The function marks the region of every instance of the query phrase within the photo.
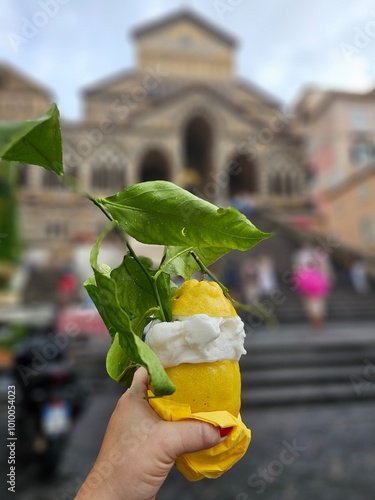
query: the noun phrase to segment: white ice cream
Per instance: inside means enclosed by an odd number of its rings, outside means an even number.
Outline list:
[[[158,357],[165,368],[175,366],[184,363],[190,363],[213,362],[221,360],[229,360],[238,361],[241,355],[246,353],[244,346],[245,331],[243,321],[237,316],[226,318],[218,317],[214,318],[204,314],[198,314],[187,317],[177,316],[173,318],[174,322],[165,322],[155,321],[150,324],[146,333],[145,341]]]

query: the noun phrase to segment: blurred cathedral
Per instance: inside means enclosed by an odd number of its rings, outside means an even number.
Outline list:
[[[191,11],[181,11],[157,21],[141,26],[133,32],[136,55],[136,67],[95,84],[83,92],[84,118],[78,123],[63,123],[65,171],[91,193],[103,196],[113,194],[133,183],[157,179],[170,180],[219,205],[231,204],[246,212],[266,210],[278,213],[295,214],[307,205],[307,174],[304,162],[301,140],[290,132],[290,117],[283,113],[280,103],[252,83],[238,78],[235,73],[236,40]],[[21,165],[19,174],[22,228],[26,244],[37,247],[52,241],[75,241],[90,234],[96,234],[105,222],[104,218],[91,203],[64,187],[57,176],[37,167]],[[51,100],[50,94],[9,67],[0,66],[0,120],[27,119],[45,112]]]

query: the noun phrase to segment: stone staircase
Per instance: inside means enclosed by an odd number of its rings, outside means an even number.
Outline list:
[[[242,403],[244,407],[251,407],[341,402],[346,401],[354,401],[375,400],[375,329],[370,323],[361,329],[354,324],[343,329],[340,325],[333,328],[335,334],[324,332],[320,334],[308,332],[308,327],[295,327],[282,328],[278,333],[258,332],[251,338],[246,341],[248,354],[241,359],[242,383]]]
[[[375,292],[373,291],[367,294],[358,294],[346,285],[339,285],[334,288],[327,302],[327,321],[345,321],[349,320],[362,321],[375,320]],[[286,299],[283,303],[275,306],[275,314],[280,323],[287,323],[306,322],[306,316],[301,298],[297,293],[285,287],[281,289]]]

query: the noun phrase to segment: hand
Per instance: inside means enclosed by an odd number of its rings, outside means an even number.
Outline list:
[[[148,386],[148,376],[145,368],[140,368],[136,373],[131,387],[119,400],[110,420],[96,463],[76,496],[76,500],[147,500],[154,499],[178,456],[213,447],[221,441],[219,429],[202,422],[189,420],[178,422],[167,422],[161,419],[150,406],[145,398]]]

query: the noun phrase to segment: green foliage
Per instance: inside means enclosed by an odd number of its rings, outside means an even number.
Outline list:
[[[100,245],[105,233],[98,239],[91,252],[90,261],[94,273],[96,290],[94,297],[100,301],[100,308],[104,315],[106,323],[115,334],[112,346],[107,357],[107,369],[109,374],[118,381],[128,381],[128,377],[122,374],[126,371],[133,373],[132,365],[144,366],[148,371],[150,378],[150,385],[156,397],[173,393],[175,389],[159,360],[152,350],[141,339],[139,333],[134,330],[134,323],[128,310],[122,304],[120,296],[124,297],[119,289],[124,283],[124,275],[122,271],[97,268],[97,261]],[[135,288],[139,288],[138,284],[142,270],[134,268],[131,279],[126,279],[127,283]],[[92,294],[93,280],[90,281],[90,290]]]
[[[20,257],[21,249],[21,244],[18,231],[18,211],[16,191],[16,170],[13,165],[0,160],[0,262],[17,263]]]
[[[175,286],[170,279],[170,274],[182,275],[187,280],[199,268],[211,275],[206,267],[232,249],[247,250],[270,235],[260,231],[243,215],[234,208],[219,208],[166,181],[152,181],[133,185],[108,198],[95,198],[89,194],[85,194],[112,222],[108,229],[101,235],[92,250],[90,260],[94,275],[85,282],[86,289],[97,308],[112,338],[112,343],[107,356],[106,365],[109,375],[119,383],[129,386],[137,366],[144,366],[149,373],[151,388],[156,396],[171,394],[174,388],[158,358],[142,339],[144,328],[150,320],[157,319],[164,321],[172,321],[171,298]],[[63,173],[61,133],[58,109],[54,104],[47,113],[38,119],[20,123],[0,124],[0,158],[39,165],[60,175]],[[97,260],[100,246],[107,233],[116,226],[120,227],[128,249],[121,265],[114,269],[104,265],[98,267]],[[136,255],[127,239],[127,234],[142,243],[165,245],[164,256],[158,268],[154,269],[150,261]],[[220,284],[226,294],[227,290]]]
[[[61,131],[58,108],[54,103],[49,110],[43,115],[36,119],[19,122],[0,122],[0,158],[9,161],[16,161],[34,165],[39,165],[59,175],[63,175],[63,159]]]

